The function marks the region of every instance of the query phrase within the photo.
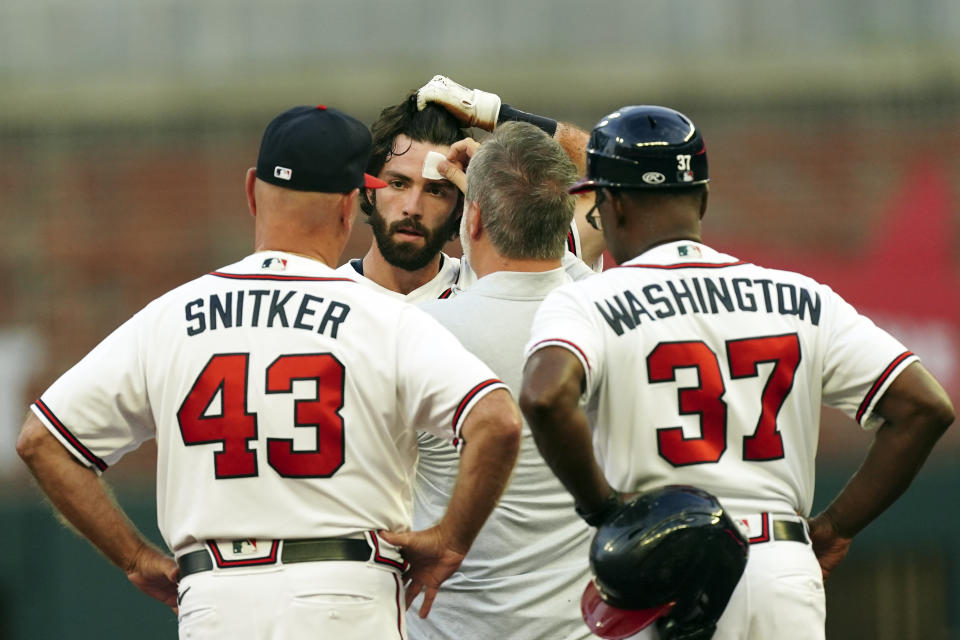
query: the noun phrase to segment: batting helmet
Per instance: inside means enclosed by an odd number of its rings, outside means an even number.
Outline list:
[[[603,187],[640,189],[682,187],[706,183],[709,179],[707,158],[703,139],[692,121],[680,112],[664,107],[644,105],[624,107],[604,117],[592,130],[587,149],[587,175],[569,189],[570,193],[579,193]]]
[[[580,603],[583,618],[594,634],[612,640],[627,638],[656,621],[661,640],[704,640],[713,636],[716,624],[743,572],[748,556],[748,543],[744,535],[712,494],[691,486],[671,485],[643,494],[627,503],[614,517],[598,528],[590,548],[590,565],[595,577],[587,586]]]

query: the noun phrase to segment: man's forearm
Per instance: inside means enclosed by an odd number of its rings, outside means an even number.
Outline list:
[[[594,456],[591,430],[585,413],[578,408],[568,412],[554,411],[552,415],[542,414],[532,420],[528,416],[537,446],[547,464],[572,496],[579,510],[585,513],[594,512],[601,508],[610,494],[611,489]]]
[[[147,543],[115,503],[95,473],[77,462],[63,446],[42,424],[33,414],[29,414],[20,435],[17,445],[18,452],[37,480],[41,488],[63,517],[116,565],[127,572],[134,566],[138,552]]]
[[[578,404],[583,380],[583,370],[578,360],[565,349],[558,347],[547,347],[531,355],[525,368],[520,404],[534,437],[537,446],[547,464],[572,496],[581,513],[590,513],[602,508],[612,490],[595,458],[589,420]]]
[[[946,392],[920,363],[913,363],[896,378],[879,401],[875,410],[886,422],[877,430],[874,440],[862,465],[823,513],[838,534],[845,537],[852,537],[893,503],[907,488],[925,461],[936,442],[954,420],[954,410]]]
[[[824,511],[824,515],[829,519],[839,534],[845,537],[852,537],[878,516],[904,493],[930,453],[936,439],[916,437],[917,432],[925,432],[922,428],[912,428],[886,423],[878,429],[873,442],[863,463],[844,488]]]
[[[589,134],[585,131],[571,124],[559,121],[556,133],[554,137],[564,150],[567,155],[577,168],[578,175],[585,175],[586,171],[586,151],[589,140]]]

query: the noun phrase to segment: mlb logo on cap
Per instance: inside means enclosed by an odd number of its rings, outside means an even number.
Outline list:
[[[292,171],[291,169],[279,166],[276,166],[274,170],[274,177],[288,181],[291,180],[292,175]]]

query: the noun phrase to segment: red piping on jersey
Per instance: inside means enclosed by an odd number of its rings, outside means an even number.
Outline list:
[[[452,286],[451,288],[447,288],[438,298],[439,299],[445,299],[449,298],[452,293],[453,289]]]
[[[55,415],[52,411],[39,397],[34,403],[48,419],[61,435],[68,440],[73,447],[85,458],[94,465],[101,471],[106,470],[108,466],[106,462],[94,454],[77,439]]]
[[[749,544],[753,544],[767,542],[771,539],[769,523],[769,512],[761,512],[761,531],[759,535],[749,538]]]
[[[574,343],[564,339],[556,338],[545,339],[535,343],[531,349],[532,352],[537,349],[540,345],[551,343],[561,343],[573,348],[582,358],[587,365],[588,370],[590,370],[591,366],[588,358],[579,346]]]
[[[745,261],[737,261],[729,263],[680,263],[669,265],[643,264],[635,264],[621,265],[622,267],[637,268],[670,269],[697,268],[722,268],[750,264]]]
[[[503,384],[501,380],[497,379],[489,379],[480,383],[470,390],[459,404],[456,410],[451,426],[455,434],[457,433],[457,425],[462,414],[467,405],[479,392],[488,387],[495,384]]]
[[[338,277],[320,277],[298,276],[271,275],[261,274],[233,274],[216,271],[208,273],[209,275],[228,279],[245,280],[261,280],[284,281],[333,281],[356,282],[350,278]]]
[[[398,569],[402,572],[406,570],[409,566],[406,560],[399,562],[385,556],[381,555],[378,538],[375,531],[370,531],[370,539],[372,542],[374,549],[374,562],[391,566]]]
[[[904,360],[914,355],[911,351],[906,351],[898,356],[894,361],[890,363],[872,386],[859,407],[856,415],[856,419],[859,424],[868,407],[879,389],[892,373],[894,369],[898,367]]]
[[[574,236],[572,231],[569,231],[567,237],[567,248],[570,253],[576,254],[575,241]]]
[[[250,559],[224,560],[219,550],[218,545],[211,541],[206,542],[209,549],[210,549],[219,568],[225,568],[243,566],[253,566],[276,563],[278,555],[279,545],[279,540],[273,540],[271,547],[270,554],[265,557]]]
[[[404,639],[403,630],[403,617],[405,608],[401,606],[400,596],[403,591],[401,587],[400,578],[395,572],[393,575],[395,580],[395,587],[397,610],[397,625],[398,637],[402,640]]]

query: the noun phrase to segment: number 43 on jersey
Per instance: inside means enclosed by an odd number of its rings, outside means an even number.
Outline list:
[[[295,400],[293,410],[293,426],[314,428],[316,432],[315,446],[311,450],[294,451],[292,438],[267,438],[267,461],[276,472],[285,477],[319,478],[332,476],[344,463],[343,422],[339,412],[343,405],[344,367],[338,359],[329,353],[279,356],[266,370],[266,394],[291,394],[295,380],[315,380],[317,384],[316,398]],[[214,454],[215,474],[218,479],[258,476],[257,453],[249,444],[258,438],[258,416],[247,412],[248,376],[248,353],[214,355],[203,369],[183,402],[177,415],[184,444],[191,446],[222,442],[222,449]],[[219,414],[210,416],[208,409],[219,394],[221,405]]]

